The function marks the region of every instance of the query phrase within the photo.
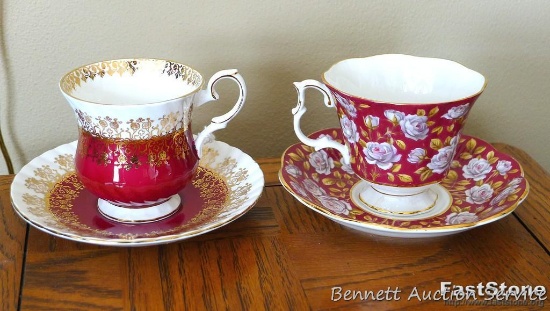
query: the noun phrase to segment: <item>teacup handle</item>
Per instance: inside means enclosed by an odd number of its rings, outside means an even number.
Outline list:
[[[302,116],[307,110],[304,103],[305,101],[305,90],[308,88],[313,88],[323,93],[325,105],[330,108],[335,108],[335,98],[327,87],[323,84],[315,80],[308,79],[301,82],[295,82],[294,85],[298,93],[298,99],[297,106],[291,110],[294,116],[294,129],[297,136],[301,142],[312,147],[317,151],[324,148],[333,148],[338,150],[342,155],[344,164],[350,164],[350,155],[348,147],[345,145],[332,140],[326,137],[315,139],[308,138],[302,131],[300,127],[300,120]]]
[[[195,98],[195,106],[200,106],[207,102],[217,100],[219,96],[214,87],[219,80],[226,79],[231,79],[235,81],[239,88],[239,97],[236,103],[231,110],[223,115],[215,117],[211,120],[211,123],[200,132],[195,140],[195,144],[199,158],[202,156],[202,146],[207,136],[215,131],[226,128],[228,122],[232,120],[238,113],[241,109],[246,98],[247,90],[244,80],[236,69],[220,70],[212,76],[209,81],[205,90],[198,92]]]

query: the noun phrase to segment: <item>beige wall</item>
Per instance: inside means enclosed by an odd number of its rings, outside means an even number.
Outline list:
[[[471,113],[466,132],[486,140],[504,142],[521,147],[537,159],[546,169],[550,168],[550,1],[438,1],[307,1],[301,0],[265,1],[22,1],[2,1],[2,55],[0,67],[0,113],[2,129],[17,170],[40,153],[77,138],[76,120],[57,88],[58,79],[66,72],[80,65],[100,60],[125,57],[146,57],[165,58],[187,63],[209,77],[219,69],[238,68],[248,83],[249,98],[240,115],[217,137],[256,157],[278,157],[289,145],[298,141],[292,130],[291,108],[296,104],[296,94],[291,82],[312,78],[318,79],[324,70],[341,59],[387,53],[399,53],[452,59],[484,74],[488,80],[488,86]],[[318,94],[310,92],[304,127],[309,131],[337,125],[335,112],[324,107]],[[228,110],[237,93],[230,81],[221,84],[222,102],[209,104],[195,110],[194,127],[200,130],[211,117]],[[6,172],[4,163],[0,162],[0,173]]]

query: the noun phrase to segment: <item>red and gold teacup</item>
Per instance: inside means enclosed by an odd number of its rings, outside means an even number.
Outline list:
[[[433,186],[444,179],[450,167],[466,119],[471,108],[484,89],[486,82],[482,75],[459,64],[448,60],[400,55],[380,55],[372,57],[349,59],[337,63],[323,74],[323,83],[313,80],[306,80],[295,84],[298,94],[298,105],[293,109],[295,133],[302,142],[319,150],[326,147],[336,148],[342,155],[342,163],[371,186],[362,188],[357,197],[364,206],[381,213],[390,214],[417,214],[431,210],[446,192]],[[325,138],[313,140],[305,136],[300,129],[300,119],[305,111],[304,92],[306,88],[314,88],[323,93],[326,105],[337,109],[345,145]]]
[[[178,194],[192,178],[196,170],[204,141],[211,132],[223,128],[240,110],[246,98],[246,86],[241,76],[234,70],[222,70],[213,75],[205,89],[201,91],[204,81],[200,73],[186,65],[166,60],[150,59],[120,59],[94,63],[80,67],[66,74],[60,81],[60,89],[76,114],[79,130],[79,137],[75,160],[76,172],[84,186],[99,198],[98,206],[101,213],[112,220],[124,222],[148,222],[162,219],[177,211],[181,204],[181,199]],[[191,129],[191,116],[193,108],[218,98],[214,88],[215,82],[227,78],[234,80],[239,88],[239,98],[230,112],[216,118],[194,139]]]

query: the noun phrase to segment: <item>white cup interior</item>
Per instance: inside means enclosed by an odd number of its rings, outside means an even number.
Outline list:
[[[455,62],[449,60],[394,54],[388,54],[370,57],[349,59],[340,62],[331,67],[323,76],[324,82],[330,85],[346,94],[371,100],[377,102],[381,102],[402,104],[439,103],[450,102],[470,97],[481,92],[485,85],[485,79],[482,75]]]
[[[63,77],[60,83],[62,91],[67,95],[86,102],[115,105],[136,105],[162,102],[186,96],[198,90],[202,85],[202,77],[198,72],[187,66],[163,60],[146,59],[120,60],[101,62],[84,66],[74,70]],[[131,69],[128,65],[125,70],[117,70],[122,66],[133,61]],[[89,75],[93,74],[93,78],[81,78]],[[103,70],[103,75],[97,74]],[[73,83],[77,79],[80,83]]]

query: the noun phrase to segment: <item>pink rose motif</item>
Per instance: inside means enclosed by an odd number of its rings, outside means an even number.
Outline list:
[[[355,124],[348,117],[344,115],[341,119],[340,121],[344,137],[348,140],[349,143],[354,143],[358,142],[359,138],[359,133],[357,132],[357,128]]]
[[[401,155],[397,154],[397,149],[393,146],[386,142],[381,143],[373,142],[368,142],[363,150],[366,160],[369,164],[373,164],[377,165],[380,169],[386,170],[390,169],[393,165],[393,163],[398,161],[401,159]]]
[[[297,183],[293,181],[290,181],[290,187],[299,194],[303,197],[307,197],[309,196],[307,192],[305,191],[303,187],[302,187]]]
[[[449,168],[451,163],[454,156],[455,151],[453,145],[447,146],[439,149],[437,154],[432,157],[430,163],[427,164],[427,167],[431,169],[434,173],[438,173],[440,174],[445,172]]]
[[[446,119],[457,119],[463,116],[468,112],[469,104],[469,103],[466,104],[450,108],[442,117]]]
[[[483,179],[492,171],[492,167],[488,161],[482,158],[475,158],[471,159],[467,165],[463,166],[463,176],[466,178],[472,178],[475,182]]]
[[[298,177],[298,176],[302,175],[302,171],[295,165],[290,164],[285,167],[286,172],[292,176],[294,177]]]
[[[324,207],[328,209],[337,214],[340,214],[349,215],[349,213],[352,209],[351,205],[349,203],[334,197],[330,196],[319,196],[317,198]]]
[[[347,99],[338,94],[334,94],[336,99],[344,109],[348,115],[352,118],[355,118],[357,115],[357,110],[353,104]]]
[[[449,225],[454,225],[463,224],[474,223],[478,221],[479,219],[477,215],[473,213],[469,212],[462,212],[458,213],[453,213],[449,214],[446,218],[446,223]]]
[[[427,137],[429,130],[427,123],[428,117],[426,116],[411,115],[407,115],[399,122],[401,129],[405,135],[407,137],[416,141],[425,139]]]
[[[501,175],[506,175],[507,172],[511,170],[512,166],[511,161],[501,160],[497,162],[496,169],[499,173]]]
[[[370,115],[367,115],[364,119],[365,125],[366,123],[367,128],[372,129],[378,127],[379,123],[379,117],[374,116]]]
[[[475,186],[465,191],[466,196],[466,200],[468,203],[475,204],[482,204],[490,200],[492,196],[494,191],[493,190],[489,184],[483,184],[480,186]]]
[[[425,149],[419,148],[414,148],[409,154],[407,160],[410,163],[419,163],[423,161],[426,157],[427,153]]]
[[[316,197],[318,196],[322,196],[327,194],[325,190],[323,189],[314,181],[310,179],[306,179],[303,181],[303,185],[307,191]]]
[[[395,124],[399,124],[399,122],[405,118],[405,117],[404,113],[395,110],[391,110],[391,109],[389,110],[385,110],[384,113],[385,117],[393,123]]]
[[[334,168],[334,162],[332,158],[328,157],[328,155],[325,150],[320,150],[310,154],[309,158],[309,162],[315,169],[317,173],[327,175],[331,173],[331,169]]]

